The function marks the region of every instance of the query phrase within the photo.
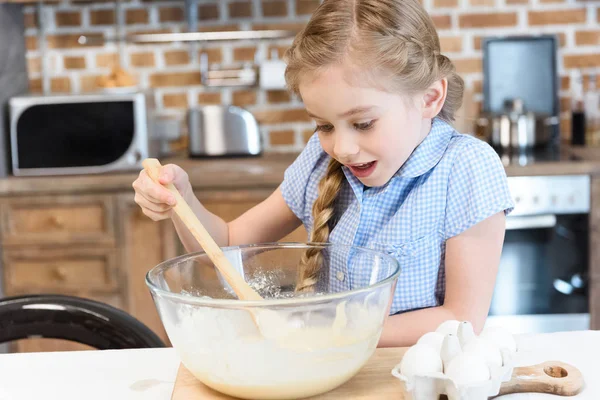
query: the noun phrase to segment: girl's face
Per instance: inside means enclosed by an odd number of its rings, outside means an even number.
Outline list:
[[[299,85],[300,93],[307,110],[316,123],[318,135],[323,148],[330,156],[349,168],[352,173],[366,186],[373,187],[381,186],[388,182],[404,163],[429,132],[431,120],[423,117],[422,107],[423,95],[407,97],[373,88],[351,85],[346,78],[348,70],[337,66],[327,69],[311,80],[307,80]]]

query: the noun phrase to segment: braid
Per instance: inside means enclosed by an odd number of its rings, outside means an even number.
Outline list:
[[[328,166],[326,174],[319,183],[319,194],[313,205],[312,211],[313,217],[313,227],[310,238],[310,242],[317,243],[323,243],[328,241],[330,230],[329,224],[335,213],[335,201],[342,186],[344,175],[342,168],[342,164],[332,158]],[[318,275],[322,262],[321,249],[311,248],[306,251],[301,260],[299,273],[300,275],[296,287],[296,291],[312,291],[314,286],[317,281]]]

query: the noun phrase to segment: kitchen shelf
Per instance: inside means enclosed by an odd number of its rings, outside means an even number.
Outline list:
[[[115,6],[115,33],[107,36],[100,35],[90,36],[83,34],[78,37],[78,43],[82,46],[102,46],[107,43],[116,43],[118,47],[119,61],[121,65],[126,64],[126,56],[125,47],[129,44],[150,44],[184,42],[189,44],[189,52],[194,53],[198,51],[196,44],[201,43],[246,40],[268,40],[292,38],[298,33],[292,30],[254,30],[211,32],[200,32],[198,14],[198,0],[183,0],[187,25],[186,32],[176,33],[144,33],[126,32],[125,14],[123,4],[124,0],[102,0],[106,2],[113,2]],[[49,24],[45,1],[40,0],[36,2],[38,30],[37,34],[42,63],[41,67],[42,83],[42,91],[45,95],[50,92],[50,80],[48,76],[48,66],[46,35]],[[227,83],[238,86],[247,86],[252,78],[247,70],[226,72],[234,73],[237,80],[230,80],[231,76],[223,77],[224,71],[212,73],[221,75],[214,77],[219,84]],[[222,79],[227,77],[227,81]],[[51,0],[55,2],[60,0]]]
[[[255,31],[235,31],[213,32],[196,32],[174,33],[142,34],[128,34],[121,38],[117,37],[107,38],[90,38],[83,35],[79,37],[78,41],[82,45],[94,44],[95,42],[102,43],[114,41],[121,42],[142,44],[143,43],[159,43],[182,42],[204,42],[225,41],[248,40],[263,40],[289,38],[294,37],[297,32],[284,30],[259,30]]]

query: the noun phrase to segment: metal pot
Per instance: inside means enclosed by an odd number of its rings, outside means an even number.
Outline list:
[[[548,145],[552,137],[552,128],[559,122],[557,117],[541,113],[536,113],[526,110],[520,98],[506,100],[504,106],[504,111],[500,113],[483,113],[478,120],[477,125],[482,134],[492,146],[506,150],[527,150],[536,147]]]

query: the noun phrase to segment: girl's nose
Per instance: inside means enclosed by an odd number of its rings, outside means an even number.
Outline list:
[[[338,160],[349,160],[358,154],[360,149],[358,144],[352,136],[353,135],[348,135],[336,133],[334,140],[334,147],[333,151],[335,155]]]

